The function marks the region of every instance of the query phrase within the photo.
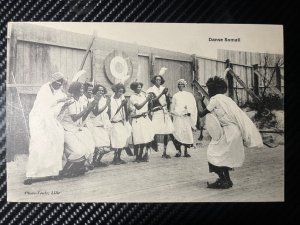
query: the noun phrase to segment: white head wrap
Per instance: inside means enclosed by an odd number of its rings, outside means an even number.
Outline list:
[[[187,83],[184,79],[180,79],[177,81],[177,85],[180,84],[184,84],[185,87],[187,85]]]
[[[65,79],[64,74],[63,74],[60,72],[56,72],[50,75],[50,81],[53,82],[61,79]]]

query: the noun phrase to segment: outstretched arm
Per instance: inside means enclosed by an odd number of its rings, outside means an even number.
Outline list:
[[[92,110],[94,107],[96,103],[95,100],[91,102],[84,110],[77,114],[74,114],[70,115],[73,121],[74,122],[81,118],[83,118],[83,120],[85,120],[87,116]]]
[[[203,117],[207,114],[211,112],[209,110],[205,108],[203,111],[199,111],[199,114],[197,114],[201,117]]]

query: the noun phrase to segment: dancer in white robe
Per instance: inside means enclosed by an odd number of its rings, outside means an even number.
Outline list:
[[[168,159],[171,157],[166,152],[169,136],[174,132],[174,128],[169,112],[168,105],[170,105],[170,98],[168,93],[168,89],[161,85],[165,83],[165,79],[160,75],[156,75],[150,80],[154,85],[147,90],[147,94],[154,94],[155,98],[151,100],[150,105],[151,114],[153,127],[154,127],[154,131],[155,135],[153,143],[152,148],[157,151],[158,147],[158,135],[163,135],[164,139],[164,149],[162,157]]]
[[[29,115],[30,140],[29,149],[29,157],[26,172],[27,179],[23,182],[26,184],[30,184],[33,182],[41,180],[47,180],[47,178],[58,178],[59,173],[62,169],[62,159],[64,147],[64,131],[58,119],[62,109],[63,105],[67,103],[69,99],[62,90],[62,86],[64,81],[64,74],[57,72],[51,75],[51,81],[43,85],[38,92],[34,105]]]
[[[132,110],[131,114],[132,122],[132,131],[134,147],[134,151],[136,156],[135,162],[147,162],[149,157],[149,153],[150,145],[154,138],[154,130],[153,125],[148,115],[148,103],[151,98],[142,91],[143,83],[139,82],[134,82],[129,86],[134,92],[130,98],[130,106]],[[145,154],[143,155],[144,148],[146,148]]]
[[[193,146],[194,141],[193,140],[193,130],[196,130],[197,114],[197,107],[195,99],[192,93],[185,91],[184,89],[188,83],[183,79],[178,79],[177,83],[179,91],[173,95],[171,109],[171,114],[173,115],[174,133],[173,131],[174,139],[174,144],[178,152],[174,157],[181,157],[181,146],[184,146],[184,157],[191,157],[187,149]]]
[[[105,96],[107,92],[106,88],[98,83],[93,89],[93,95],[98,97],[99,101],[97,102],[95,107],[90,114],[86,122],[87,126],[91,132],[93,136],[95,144],[95,150],[93,158],[93,165],[97,167],[104,167],[109,165],[100,161],[103,156],[111,151],[110,146],[110,139],[109,134],[112,126],[109,118],[108,111],[108,107],[110,104],[110,98]]]
[[[207,113],[211,113],[216,119],[216,121],[220,130],[220,138],[217,140],[212,139],[207,150],[207,155],[210,172],[214,172],[220,177],[213,183],[208,183],[208,188],[224,189],[232,187],[233,184],[229,175],[229,170],[235,167],[241,167],[244,161],[245,156],[244,153],[244,146],[249,147],[262,147],[262,138],[253,122],[249,118],[237,105],[232,99],[224,95],[227,90],[226,82],[221,78],[216,76],[209,79],[206,84],[208,88],[208,93],[211,98],[209,103],[204,111],[199,113],[201,117],[205,116]],[[206,123],[208,127],[210,124]]]
[[[65,131],[64,135],[65,139],[65,153],[67,157],[67,162],[64,168],[63,172],[64,176],[69,177],[80,175],[85,173],[89,169],[93,169],[92,163],[92,159],[95,146],[93,138],[91,133],[87,127],[85,120],[96,104],[96,100],[93,101],[86,106],[82,100],[81,102],[81,98],[83,91],[83,85],[78,82],[72,82],[69,88],[69,92],[73,97],[73,103],[66,109],[62,123]]]
[[[111,97],[109,109],[110,113],[110,119],[112,126],[110,133],[111,147],[114,151],[114,157],[112,163],[115,165],[127,163],[121,159],[121,153],[123,149],[127,146],[127,141],[131,134],[131,126],[128,120],[128,116],[127,101],[124,96],[125,88],[123,84],[119,83],[112,86],[112,89],[114,93]]]

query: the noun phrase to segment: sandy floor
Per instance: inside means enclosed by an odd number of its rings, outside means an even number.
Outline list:
[[[124,165],[111,165],[106,168],[97,168],[80,177],[68,179],[64,179],[60,181],[50,181],[39,183],[35,183],[29,186],[22,185],[25,177],[25,165],[27,161],[27,156],[19,156],[14,162],[7,163],[7,173],[8,201],[13,202],[270,202],[278,202],[284,201],[284,146],[280,144],[277,148],[245,149],[246,158],[243,166],[232,171],[231,175],[234,185],[232,188],[225,190],[214,190],[206,188],[206,181],[212,182],[216,179],[216,175],[208,172],[206,156],[206,151],[208,140],[197,144],[197,148],[190,149],[191,158],[181,158],[161,159],[161,152],[152,152],[149,163],[136,163],[132,162],[134,158],[130,157],[123,153],[123,157],[128,163]],[[108,154],[102,160],[109,162],[112,158],[112,154]],[[175,152],[171,152],[172,157]]]

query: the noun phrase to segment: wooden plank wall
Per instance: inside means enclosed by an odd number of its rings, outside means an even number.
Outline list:
[[[72,35],[66,32],[54,30],[50,31],[41,27],[36,28],[36,27],[30,24],[26,24],[26,26],[21,26],[17,23],[14,29],[17,33],[17,37],[18,41],[17,46],[17,64],[15,78],[17,83],[22,84],[37,84],[41,85],[46,82],[48,82],[52,73],[59,71],[66,75],[69,81],[78,70],[84,55],[87,46],[89,42],[87,37],[84,44],[82,40],[82,36]],[[87,58],[84,68],[87,72],[87,76],[80,78],[83,80],[91,78],[91,55]]]
[[[224,78],[225,74],[224,73],[226,66],[225,61],[216,60],[207,58],[199,57],[197,57],[198,65],[198,80],[201,85],[205,87],[206,91],[206,83],[209,78],[214,76],[218,76]],[[234,89],[235,87],[234,96],[234,100],[240,105],[242,105],[251,98],[243,88],[235,81],[234,82]],[[251,81],[252,77],[251,71],[252,73],[252,71],[251,67],[240,66],[236,65],[235,67],[234,65],[234,72],[235,72],[240,75],[241,79],[247,84],[251,87],[252,85]]]
[[[23,102],[25,107],[24,110],[26,118],[26,121],[24,121],[21,108],[17,98],[16,88],[7,88],[6,91],[6,145],[7,149],[6,154],[6,159],[8,162],[14,160],[14,156],[17,154],[23,154],[28,153],[29,141],[28,137],[29,133],[26,129],[26,122],[28,125],[28,114],[29,116],[28,108],[32,107],[32,101],[29,100],[25,102]]]
[[[281,54],[260,53],[256,52],[235,51],[231,50],[218,49],[217,54],[217,59],[221,61],[226,61],[224,60],[229,59],[233,64],[237,64],[241,65],[250,66],[257,64],[259,65],[259,71],[263,74],[265,74],[269,81],[272,76],[274,70],[275,64],[279,62],[281,74],[282,76],[281,85],[282,93],[284,93],[284,79],[283,81],[284,73],[284,56]],[[260,90],[261,91],[264,87],[263,78],[259,80]],[[276,78],[275,73],[270,83],[274,86],[276,85]],[[233,65],[235,69],[235,67],[237,65]],[[269,89],[268,92],[272,92]],[[266,64],[266,60],[267,61],[267,66]],[[265,59],[267,56],[267,60],[266,59]]]
[[[150,78],[150,71],[149,56],[138,56],[138,65],[137,76],[137,80],[143,83],[144,84],[143,89],[143,90],[147,90],[152,84],[150,81],[149,76]]]
[[[163,76],[165,80],[165,82],[164,86],[169,88],[169,92],[172,97],[177,91],[178,93],[177,80],[184,78],[187,82],[187,91],[193,92],[191,84],[193,79],[192,74],[192,64],[188,62],[177,61],[173,60],[165,59],[156,59],[155,62],[155,68],[154,66],[155,74],[159,72],[160,68],[164,67],[168,68],[166,72]]]

